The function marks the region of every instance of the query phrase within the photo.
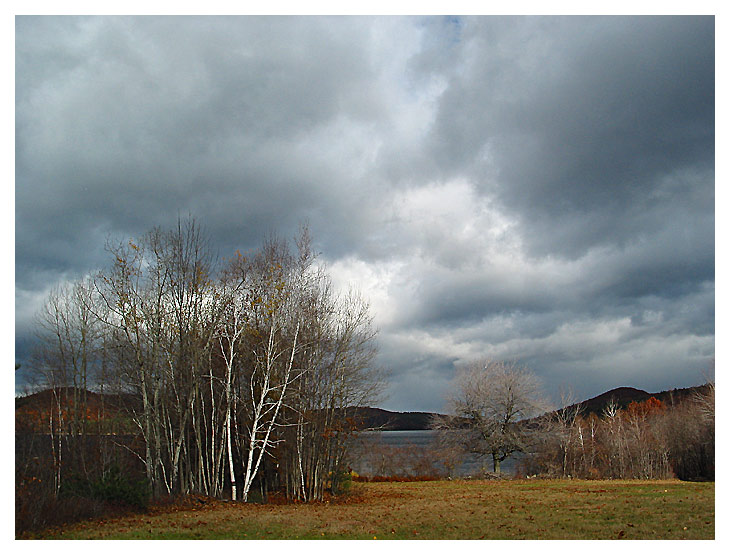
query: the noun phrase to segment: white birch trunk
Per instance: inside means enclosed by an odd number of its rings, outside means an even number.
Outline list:
[[[248,461],[242,495],[243,501],[247,501],[247,497],[253,480],[257,474],[262,460],[268,446],[270,435],[274,427],[289,384],[298,337],[299,327],[299,322],[296,329],[292,346],[291,355],[281,385],[274,387],[270,387],[270,377],[273,370],[273,340],[274,328],[272,324],[268,345],[266,372],[259,402],[257,406],[251,431]],[[265,435],[261,440],[255,465],[252,467],[256,442],[256,438],[260,424],[262,428],[266,425],[261,423],[261,418],[264,413],[263,408],[269,393],[281,386],[281,391],[279,398],[273,406],[273,414],[268,422]]]

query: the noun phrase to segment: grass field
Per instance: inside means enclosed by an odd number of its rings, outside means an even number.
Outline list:
[[[346,502],[311,504],[267,505],[215,502],[198,509],[181,510],[118,518],[107,521],[82,523],[45,533],[42,537],[52,539],[414,539],[713,539],[715,534],[715,483],[691,483],[675,481],[564,481],[518,480],[514,481],[455,481],[355,484],[353,493]]]

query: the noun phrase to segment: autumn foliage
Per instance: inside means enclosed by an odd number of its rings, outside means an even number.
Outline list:
[[[701,408],[707,401],[706,393],[668,405],[653,397],[641,402],[633,402],[621,409],[614,403],[609,403],[600,415],[582,414],[578,409],[572,414],[557,414],[544,423],[545,431],[532,453],[522,460],[523,472],[529,475],[584,478],[651,479],[677,478],[714,480],[714,415],[711,419]]]

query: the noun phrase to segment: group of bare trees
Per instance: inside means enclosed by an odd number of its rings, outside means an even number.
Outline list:
[[[333,489],[345,461],[349,424],[346,408],[371,402],[381,386],[380,373],[373,367],[374,335],[367,303],[353,292],[343,296],[333,291],[326,270],[317,263],[306,228],[299,234],[294,252],[283,240],[269,239],[254,256],[217,260],[198,224],[190,218],[171,230],[154,229],[138,240],[108,246],[112,264],[98,274],[53,290],[39,319],[39,344],[34,365],[43,386],[53,391],[54,409],[46,416],[57,491],[70,464],[62,458],[81,452],[70,445],[87,435],[112,434],[99,423],[90,424],[86,399],[89,390],[113,394],[125,400],[121,413],[135,427],[137,442],[117,438],[116,444],[140,460],[152,495],[197,492],[247,501],[255,484],[264,496],[271,487],[283,489],[291,499],[320,500],[327,489]],[[76,461],[74,471],[85,465]]]
[[[528,472],[551,476],[590,478],[655,479],[675,477],[682,479],[714,479],[714,382],[710,382],[692,396],[667,403],[652,397],[642,402],[632,402],[622,409],[615,401],[610,401],[600,414],[582,414],[580,404],[574,404],[547,415],[543,420],[543,433],[529,456],[522,461]]]
[[[443,453],[452,453],[457,462],[444,460],[444,465],[453,469],[460,457],[467,453],[491,460],[494,473],[500,473],[500,463],[514,454],[520,454],[520,465],[525,473],[557,477],[653,479],[675,477],[683,479],[714,479],[714,381],[710,380],[691,397],[666,403],[653,398],[621,407],[614,401],[609,402],[601,414],[587,413],[568,396],[563,398],[559,410],[550,411],[541,394],[537,377],[526,368],[510,363],[486,360],[466,365],[456,375],[452,395],[448,400],[449,415],[435,418],[431,426],[439,432],[435,447]]]

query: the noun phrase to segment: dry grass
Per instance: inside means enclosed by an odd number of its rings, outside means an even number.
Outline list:
[[[346,502],[314,504],[262,505],[218,502],[195,507],[98,522],[88,522],[45,533],[42,537],[58,539],[424,539],[714,539],[714,483],[690,483],[675,481],[554,481],[520,480],[516,481],[454,481],[356,484],[356,493]]]

